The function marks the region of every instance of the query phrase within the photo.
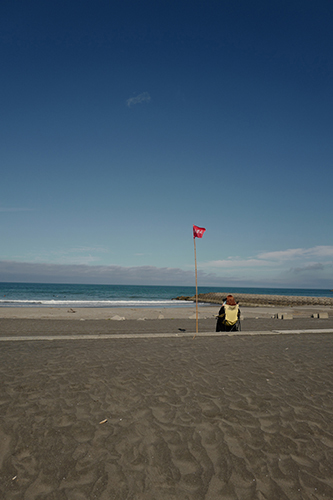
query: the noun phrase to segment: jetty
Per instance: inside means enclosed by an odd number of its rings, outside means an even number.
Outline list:
[[[303,306],[307,305],[311,306],[315,305],[322,306],[333,306],[333,297],[319,297],[297,296],[273,295],[250,294],[234,293],[231,292],[239,306],[251,306],[255,307],[264,306]],[[211,293],[202,293],[198,294],[198,302],[202,303],[217,304],[222,304],[228,294],[225,293],[213,292]],[[196,299],[195,294],[194,296],[180,296],[172,300],[195,301]]]

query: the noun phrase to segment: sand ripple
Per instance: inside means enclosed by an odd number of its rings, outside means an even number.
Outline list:
[[[22,345],[2,344],[0,354],[0,493],[5,500],[67,499],[136,500],[304,500],[333,499],[333,385],[330,337],[324,335],[308,336],[272,337],[123,340],[87,342],[83,341],[27,342]]]

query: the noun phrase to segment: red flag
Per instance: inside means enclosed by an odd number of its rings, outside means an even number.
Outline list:
[[[198,227],[194,225],[193,226],[193,238],[198,237],[198,238],[202,238],[204,233],[207,230],[204,228]]]

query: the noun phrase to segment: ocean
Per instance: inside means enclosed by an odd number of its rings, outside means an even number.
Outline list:
[[[136,307],[186,307],[191,306],[192,302],[171,300],[179,296],[190,296],[195,295],[195,286],[150,286],[128,285],[94,285],[72,284],[48,284],[26,283],[0,283],[0,307]],[[224,293],[239,293],[273,295],[307,296],[314,297],[332,297],[333,293],[329,290],[309,289],[267,288],[215,287],[198,287],[198,293],[220,292]]]

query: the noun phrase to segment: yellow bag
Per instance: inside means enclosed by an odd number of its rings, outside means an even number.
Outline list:
[[[229,305],[225,304],[224,306],[225,314],[225,318],[223,322],[227,325],[230,326],[234,325],[237,322],[238,318],[238,314],[239,308],[238,304],[234,306]]]

